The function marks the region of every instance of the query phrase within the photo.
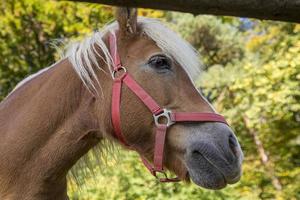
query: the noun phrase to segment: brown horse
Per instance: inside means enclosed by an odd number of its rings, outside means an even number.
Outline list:
[[[195,88],[192,80],[197,74],[199,67],[198,56],[190,46],[173,32],[156,20],[136,17],[136,10],[118,9],[117,14],[117,21],[83,41],[69,46],[66,57],[57,63],[22,81],[0,104],[0,199],[68,199],[66,188],[66,176],[71,167],[84,155],[97,144],[104,140],[116,141],[112,118],[111,104],[112,100],[113,74],[112,68],[115,63],[111,55],[108,36],[111,32],[116,33],[117,43],[117,50],[123,65],[136,82],[160,105],[173,111],[216,113],[214,109]],[[177,123],[170,126],[167,132],[163,163],[164,167],[174,172],[180,180],[187,180],[192,179],[197,185],[212,189],[219,189],[236,182],[240,179],[243,154],[234,134],[227,124],[213,121],[204,122]],[[152,164],[156,140],[153,130],[155,124],[151,113],[140,99],[127,87],[122,86],[122,99],[120,107],[122,136],[131,147]]]

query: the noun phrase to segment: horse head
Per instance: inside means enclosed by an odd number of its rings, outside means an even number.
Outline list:
[[[180,180],[187,180],[191,179],[199,186],[212,189],[219,189],[236,182],[240,179],[243,154],[235,134],[224,120],[206,120],[207,115],[219,116],[211,105],[196,88],[192,80],[200,67],[199,58],[192,47],[173,32],[157,21],[143,18],[137,18],[136,9],[119,8],[117,12],[117,26],[109,32],[108,37],[113,66],[112,71],[113,77],[116,81],[117,92],[109,87],[110,93],[120,93],[112,96],[112,134],[120,142],[139,153],[151,170],[151,163],[160,162],[155,159],[160,159],[162,163],[161,169],[155,171],[154,165],[154,172],[161,172],[164,167],[174,172]],[[205,113],[204,120],[178,120],[182,123],[173,123],[177,120],[171,120],[176,116],[172,112],[185,112],[188,119],[192,119],[191,115],[199,117],[201,113]],[[167,125],[165,142],[156,140],[163,140],[155,130],[158,124]],[[157,145],[163,146],[161,151]]]

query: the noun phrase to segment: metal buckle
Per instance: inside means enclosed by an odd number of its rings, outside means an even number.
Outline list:
[[[114,70],[112,74],[112,78],[114,79],[118,78],[122,78],[127,72],[127,69],[126,68],[122,66],[123,67],[120,67]],[[119,77],[116,77],[117,73],[121,71],[124,71],[119,75],[117,76]]]
[[[155,125],[156,123],[156,126],[162,125],[166,125],[168,127],[174,124],[175,122],[172,121],[170,115],[171,117],[171,111],[166,109],[163,109],[163,112],[158,114],[157,115],[153,114]],[[163,118],[167,120],[166,122],[161,122],[162,119],[163,121]]]

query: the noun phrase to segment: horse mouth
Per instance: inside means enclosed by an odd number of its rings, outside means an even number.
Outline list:
[[[185,165],[186,163],[187,171],[184,180],[188,182],[192,182],[199,186],[207,189],[218,190],[225,188],[228,184],[233,184],[239,181],[241,176],[241,171],[239,170],[232,170],[235,172],[229,174],[231,175],[225,174],[223,169],[221,169],[212,162],[208,160],[204,155],[202,158],[198,160],[186,159]]]
[[[227,185],[228,184],[224,175],[218,170],[216,168],[212,175],[208,175],[209,177],[210,178],[199,177],[198,173],[197,175],[193,170],[188,170],[186,177],[186,180],[189,182],[193,181],[192,182],[199,186],[207,189],[218,190],[225,188]]]

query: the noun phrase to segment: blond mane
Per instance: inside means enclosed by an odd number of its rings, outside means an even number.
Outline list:
[[[95,84],[100,84],[101,88],[101,82],[96,75],[96,70],[108,71],[112,74],[112,59],[108,48],[103,40],[103,36],[110,32],[115,32],[118,28],[118,22],[113,22],[105,27],[101,30],[84,39],[82,42],[71,43],[67,48],[65,56],[71,62],[74,69],[84,84],[89,88],[95,90]],[[201,65],[198,54],[193,47],[174,32],[157,20],[143,17],[138,17],[138,25],[141,31],[141,34],[146,36],[156,42],[157,46],[162,49],[165,53],[172,57],[176,62],[182,66],[192,80],[194,80],[199,74],[201,70]],[[71,171],[71,180],[80,183],[76,185],[82,185],[78,174],[82,174],[83,170],[86,177],[93,174],[95,165],[93,161],[101,160],[105,159],[107,152],[112,152],[113,145],[108,140],[106,145],[101,144],[96,146],[73,167]],[[108,69],[105,70],[96,60],[100,57],[105,62]],[[96,47],[100,48],[102,52],[102,55],[94,48]],[[112,151],[106,151],[110,149]]]
[[[72,42],[65,46],[65,52],[62,56],[62,59],[67,58],[71,62],[72,66],[86,87],[95,91],[95,84],[99,84],[101,89],[101,80],[98,80],[95,70],[105,71],[96,59],[100,57],[106,64],[111,74],[112,64],[112,59],[108,48],[103,40],[103,36],[110,32],[115,32],[118,28],[118,24],[116,21],[107,25],[100,30],[94,33],[90,36],[79,42]],[[200,73],[202,65],[200,62],[198,53],[191,45],[184,40],[176,33],[162,24],[159,20],[142,17],[138,17],[138,24],[143,35],[144,35],[156,42],[157,46],[161,48],[164,52],[172,57],[176,62],[182,66],[192,80],[194,80]],[[53,66],[56,64],[43,69],[36,73],[29,76],[20,82],[8,96],[21,86],[43,73]],[[96,47],[101,49],[102,54],[100,54]]]
[[[74,69],[85,85],[89,88],[95,89],[95,83],[101,83],[101,79],[99,81],[94,70],[98,69],[103,70],[96,58],[100,56],[107,65],[109,71],[111,72],[113,62],[108,48],[102,38],[109,32],[113,32],[119,28],[117,22],[113,22],[91,36],[86,38],[81,42],[77,43],[73,43],[68,46],[65,57],[67,57],[72,64]],[[201,67],[198,54],[192,46],[167,27],[157,20],[149,18],[139,17],[138,20],[138,24],[143,35],[144,35],[156,42],[157,46],[161,48],[166,53],[172,57],[175,61],[183,67],[192,80],[199,75]],[[103,56],[102,57],[94,47],[99,47],[102,51]]]

